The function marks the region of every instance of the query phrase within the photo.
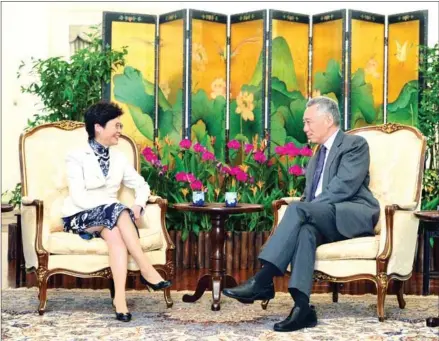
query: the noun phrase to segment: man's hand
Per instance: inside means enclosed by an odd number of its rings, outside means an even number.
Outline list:
[[[134,214],[135,220],[138,221],[140,219],[141,215],[142,207],[138,205],[135,205],[131,208]]]

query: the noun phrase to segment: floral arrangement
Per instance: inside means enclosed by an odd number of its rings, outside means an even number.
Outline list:
[[[142,152],[142,174],[151,187],[152,193],[167,198],[170,204],[170,209],[167,216],[169,229],[184,231],[181,239],[185,240],[191,231],[197,234],[202,230],[210,230],[210,222],[207,215],[201,215],[193,213],[180,213],[172,210],[172,203],[190,202],[194,191],[205,191],[206,202],[224,202],[225,192],[238,192],[238,202],[256,203],[264,205],[265,209],[262,213],[234,215],[229,218],[228,227],[235,230],[263,231],[271,228],[272,222],[271,202],[285,196],[298,196],[303,193],[305,182],[305,167],[313,151],[307,146],[300,147],[291,142],[284,145],[275,147],[275,153],[269,158],[267,154],[267,144],[265,140],[248,143],[232,140],[227,143],[227,147],[229,154],[229,163],[216,159],[214,152],[214,140],[207,140],[195,143],[188,139],[181,140],[177,145],[166,138],[160,141],[157,139],[153,147],[146,147]]]

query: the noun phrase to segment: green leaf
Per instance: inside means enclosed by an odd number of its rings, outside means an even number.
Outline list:
[[[341,79],[341,70],[340,66],[338,62],[332,59],[328,61],[327,67],[325,72],[316,72],[314,79],[313,89],[319,91],[320,91],[321,95],[327,94],[333,92],[337,97],[340,102],[342,88]]]
[[[357,123],[358,119],[362,117],[368,125],[376,122],[376,114],[374,106],[373,94],[373,90],[371,84],[365,83],[364,71],[361,67],[352,75],[351,88],[351,111],[353,114],[351,122],[351,127],[358,127]]]
[[[418,81],[410,81],[403,87],[397,99],[393,102],[388,104],[387,109],[387,114],[388,122],[395,122],[414,126],[418,126]]]
[[[143,113],[139,107],[128,104],[129,111],[137,128],[144,136],[152,141],[154,138],[154,125],[153,121],[150,116]]]

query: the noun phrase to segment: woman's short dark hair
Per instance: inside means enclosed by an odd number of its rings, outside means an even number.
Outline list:
[[[123,114],[122,110],[117,104],[109,102],[102,101],[97,103],[90,106],[87,110],[84,116],[85,126],[87,132],[90,140],[95,138],[95,124],[98,124],[105,128],[107,122],[116,118]]]

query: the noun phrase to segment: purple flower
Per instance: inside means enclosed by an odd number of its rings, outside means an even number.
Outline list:
[[[196,143],[193,147],[194,151],[200,153],[204,152],[205,150],[206,152],[206,148],[199,143]]]
[[[300,176],[305,174],[305,169],[297,165],[294,165],[288,169],[288,173],[295,176]]]
[[[230,149],[234,149],[236,150],[240,148],[240,142],[236,140],[232,140],[227,143],[227,147]]]
[[[215,160],[215,155],[212,153],[208,151],[204,151],[202,155],[202,159],[205,161],[210,160]]]
[[[253,145],[251,144],[245,144],[245,153],[248,154],[253,151]]]
[[[253,156],[255,161],[261,164],[265,163],[267,159],[266,155],[263,152],[259,151],[253,154],[255,155]]]
[[[185,140],[181,140],[179,144],[180,147],[185,149],[189,149],[190,148],[192,144],[190,140],[188,139],[183,139]]]
[[[203,185],[201,181],[197,179],[198,180],[196,180],[192,182],[191,182],[190,186],[192,190],[199,191],[203,189]]]

